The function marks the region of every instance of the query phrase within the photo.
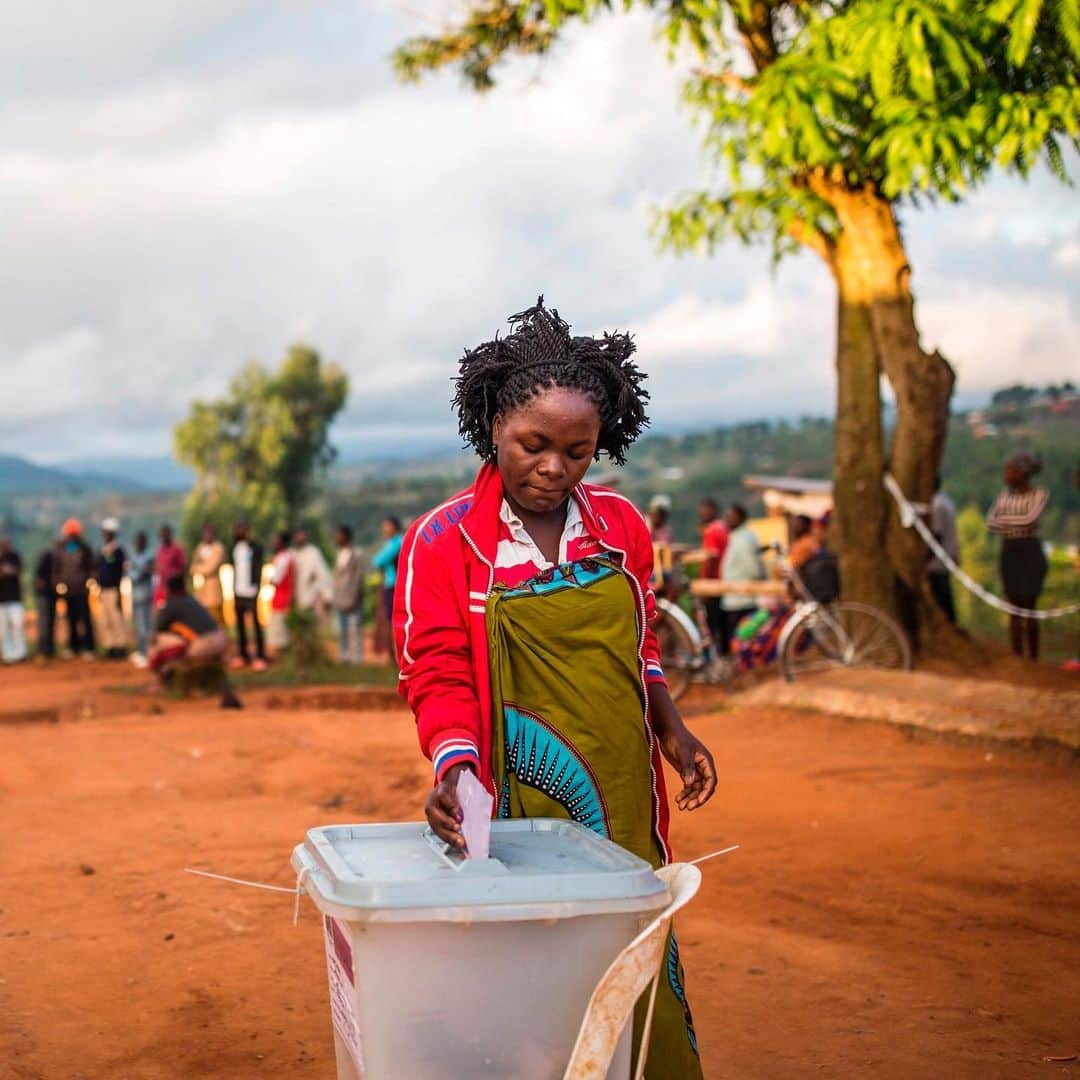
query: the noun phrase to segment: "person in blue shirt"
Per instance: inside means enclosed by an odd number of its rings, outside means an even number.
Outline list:
[[[383,521],[381,526],[384,542],[373,558],[373,565],[382,575],[382,586],[381,599],[385,624],[388,628],[392,621],[394,589],[396,584],[398,560],[403,540],[403,530],[400,520],[395,516],[389,515]]]

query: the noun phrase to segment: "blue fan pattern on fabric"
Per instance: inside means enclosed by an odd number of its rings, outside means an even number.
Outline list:
[[[522,783],[539,791],[564,807],[571,820],[587,827],[605,838],[610,838],[606,809],[598,785],[580,754],[545,723],[541,717],[507,704],[504,708],[507,776],[511,773]],[[504,778],[498,810],[498,818],[509,817],[509,784]]]
[[[672,990],[683,1008],[685,1019],[688,1039],[695,1054],[699,1053],[697,1040],[692,1017],[680,976],[680,967],[679,948],[673,931],[670,936],[667,960],[667,977]]]
[[[535,576],[517,587],[505,591],[504,598],[513,599],[528,595],[546,595],[577,588],[585,588],[620,571],[606,559],[585,558],[576,562],[563,564]]]

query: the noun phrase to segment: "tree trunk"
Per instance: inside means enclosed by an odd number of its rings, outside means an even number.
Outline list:
[[[892,499],[881,489],[882,470],[887,466],[911,502],[929,504],[945,446],[954,373],[940,352],[926,353],[920,345],[910,285],[910,268],[892,205],[871,188],[854,191],[834,188],[828,193],[841,225],[831,261],[839,295],[836,497],[846,594],[898,614],[916,645],[930,645],[935,650],[957,647],[957,638],[930,597],[926,575],[927,550],[914,531],[903,527]],[[880,375],[887,377],[896,397],[896,422],[890,452],[885,456],[880,417]]]
[[[914,531],[903,527],[896,507],[881,483],[887,466],[910,501],[927,504],[931,499],[946,440],[954,372],[939,352],[926,353],[920,345],[910,285],[910,268],[892,205],[871,183],[856,189],[847,185],[842,170],[815,169],[800,181],[831,207],[837,218],[836,232],[826,232],[798,219],[790,227],[790,236],[822,257],[836,281],[838,297],[836,452],[834,470],[834,502],[845,594],[900,616],[915,648],[976,662],[982,651],[947,622],[930,593],[926,569],[929,553]],[[885,453],[881,417],[881,377],[884,373],[896,394],[896,422],[890,454]]]
[[[838,293],[836,437],[834,467],[834,533],[841,560],[841,571],[845,595],[891,611],[893,606],[892,570],[882,556],[885,541],[888,497],[880,482],[884,465],[880,391],[880,368],[864,281],[851,245],[850,234],[840,233],[833,265]]]

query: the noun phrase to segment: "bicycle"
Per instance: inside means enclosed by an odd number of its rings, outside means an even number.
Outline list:
[[[657,597],[658,614],[654,627],[660,647],[661,660],[673,700],[682,696],[692,681],[730,684],[736,673],[735,661],[719,655],[705,621],[703,597],[728,594],[785,597],[794,591],[794,605],[783,626],[775,649],[781,675],[789,682],[812,672],[841,668],[871,668],[911,670],[911,649],[904,631],[888,614],[867,604],[833,598],[819,599],[813,595],[797,570],[788,564],[784,569],[788,581],[727,582],[698,580],[688,585],[693,601],[694,619],[678,603],[666,596]]]

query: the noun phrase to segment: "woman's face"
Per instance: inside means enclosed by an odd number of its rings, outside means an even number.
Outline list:
[[[1027,474],[1017,465],[1009,463],[1005,466],[1004,473],[1004,480],[1007,487],[1014,488],[1024,488],[1027,484]]]
[[[554,387],[540,392],[521,407],[495,417],[492,433],[497,452],[497,461],[506,494],[522,509],[535,513],[545,513],[559,508],[583,478],[595,455],[601,428],[599,411],[591,399],[580,391]]]

